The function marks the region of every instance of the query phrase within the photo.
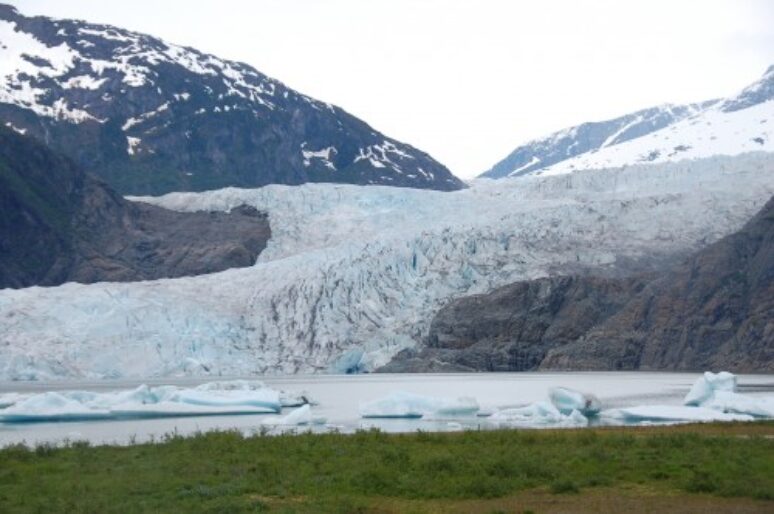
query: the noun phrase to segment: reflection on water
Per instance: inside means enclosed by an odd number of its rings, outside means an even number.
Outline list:
[[[263,377],[226,377],[41,383],[37,382],[0,383],[0,392],[38,392],[64,390],[108,391],[133,388],[140,384],[192,386],[211,381],[235,378],[261,379],[270,387],[296,393],[306,392],[318,404],[313,407],[314,416],[326,418],[326,424],[295,429],[319,432],[333,431],[349,432],[359,429],[377,428],[388,432],[433,431],[452,431],[466,429],[489,429],[493,426],[482,416],[453,419],[360,419],[358,412],[359,403],[386,395],[394,391],[405,391],[429,396],[448,397],[471,396],[477,399],[484,412],[546,400],[549,387],[563,386],[595,394],[602,400],[604,408],[620,407],[646,403],[679,405],[699,373],[603,372],[558,372],[544,373],[355,375],[337,376],[332,375]],[[0,424],[0,446],[21,442],[30,444],[68,440],[87,440],[94,444],[157,440],[170,433],[185,435],[201,431],[235,429],[250,434],[260,432],[262,415],[216,415],[191,417],[22,424]],[[773,375],[739,375],[740,392],[752,394],[771,394],[774,383]]]

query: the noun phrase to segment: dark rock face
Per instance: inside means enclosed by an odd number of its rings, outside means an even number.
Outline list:
[[[212,189],[228,186],[253,187],[274,183],[336,182],[453,190],[465,187],[448,169],[421,151],[387,137],[337,107],[307,97],[266,76],[246,64],[223,60],[196,50],[169,44],[155,38],[109,26],[20,15],[13,7],[0,5],[0,31],[5,31],[1,57],[15,63],[17,72],[0,79],[0,122],[38,138],[68,156],[87,171],[100,176],[121,193],[139,195]]]
[[[685,370],[726,369],[738,371],[774,371],[774,201],[773,197],[760,213],[741,230],[705,248],[668,272],[657,277],[605,278],[586,276],[548,278],[512,284],[487,294],[458,299],[442,309],[433,320],[428,339],[422,349],[404,351],[380,371],[446,371],[450,370],[513,371],[537,369],[592,370]]]
[[[250,207],[242,206],[229,213],[180,213],[145,204],[126,201],[103,183],[84,173],[69,159],[53,152],[34,140],[0,128],[0,287],[24,287],[34,285],[57,285],[65,282],[128,281],[193,275],[252,265],[270,237],[269,223],[265,215]]]
[[[458,299],[439,311],[432,322],[426,345],[419,351],[407,350],[381,371],[404,371],[412,368],[417,371],[424,371],[422,362],[428,362],[434,368],[463,371],[524,371],[539,368],[549,350],[577,341],[594,326],[604,321],[623,307],[627,298],[644,288],[644,279],[567,276],[514,283],[489,293]]]

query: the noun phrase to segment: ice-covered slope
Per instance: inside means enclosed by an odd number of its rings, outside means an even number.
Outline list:
[[[615,167],[644,162],[663,162],[710,157],[714,155],[735,155],[756,150],[774,152],[774,101],[770,100],[744,109],[732,111],[725,111],[722,105],[716,105],[696,115],[673,124],[668,127],[641,137],[616,145],[603,148],[596,152],[583,154],[548,167],[536,172],[545,175],[567,173],[577,170],[604,167]]]
[[[445,190],[459,189],[465,186],[442,165],[423,152],[384,135],[338,107],[308,97],[249,66],[124,29],[80,21],[24,16],[11,6],[0,4],[0,124],[43,140],[51,147],[73,158],[86,170],[101,176],[122,193],[145,194],[211,189],[229,186],[255,187],[272,183],[327,182],[388,185]]]
[[[480,176],[495,179],[527,175],[555,164],[577,156],[595,152],[601,149],[634,139],[661,129],[695,114],[715,102],[711,101],[700,104],[694,104],[682,106],[665,105],[642,110],[613,119],[596,122],[590,122],[559,131],[543,138],[536,139],[518,147],[504,159]]]
[[[0,378],[169,375],[183,373],[289,373],[372,367],[385,363],[395,352],[425,335],[433,313],[452,297],[488,290],[520,279],[535,278],[585,265],[612,266],[620,262],[695,249],[741,227],[774,192],[774,156],[758,153],[738,157],[574,173],[570,175],[479,183],[468,190],[448,193],[381,187],[311,184],[298,187],[273,186],[250,190],[228,189],[206,193],[176,193],[148,201],[176,209],[226,209],[244,203],[269,212],[274,236],[255,267],[197,277],[128,284],[63,285],[59,287],[0,291]]]
[[[519,146],[508,156],[482,175],[487,178],[517,177],[533,174],[551,174],[566,173],[581,169],[622,166],[645,162],[662,162],[709,157],[715,155],[735,155],[752,151],[774,151],[774,65],[766,71],[761,79],[729,98],[682,106],[669,105],[643,110],[610,120],[587,123],[566,129]]]

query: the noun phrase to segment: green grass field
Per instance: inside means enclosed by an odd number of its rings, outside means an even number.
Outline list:
[[[541,431],[535,430],[389,435],[375,431],[351,434],[260,436],[246,438],[231,432],[210,433],[189,438],[169,437],[159,443],[122,447],[94,447],[78,442],[65,448],[39,447],[12,447],[0,450],[0,512],[164,513],[303,512],[691,512],[774,512],[774,422],[695,425],[671,427],[563,430]]]

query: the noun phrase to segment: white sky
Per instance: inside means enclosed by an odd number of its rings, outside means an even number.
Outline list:
[[[471,177],[485,170],[523,142],[580,122],[604,119],[665,102],[682,103],[729,95],[757,79],[774,60],[774,0],[565,0],[467,0],[215,0],[10,0],[22,13],[84,19],[144,32],[226,58],[242,61],[308,95],[340,106],[388,135],[425,150],[461,177]]]

